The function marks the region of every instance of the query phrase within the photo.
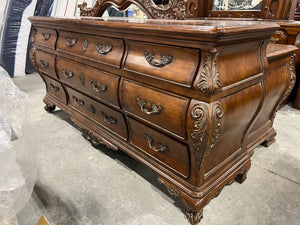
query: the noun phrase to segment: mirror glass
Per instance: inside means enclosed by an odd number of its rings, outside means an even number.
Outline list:
[[[232,10],[230,11],[236,10],[241,11],[239,10],[243,10],[252,11],[250,10],[256,11],[261,10],[263,0],[213,0],[213,3],[212,10]]]
[[[146,14],[137,6],[133,4],[131,4],[126,10],[122,11],[120,11],[116,8],[112,6],[107,7],[107,8],[103,14],[102,17],[106,17],[104,18],[111,17],[123,17],[140,18],[147,18]]]

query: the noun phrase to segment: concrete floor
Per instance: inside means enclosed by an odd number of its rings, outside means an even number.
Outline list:
[[[19,225],[32,225],[36,224],[41,215],[45,215],[52,225],[189,225],[183,213],[184,207],[180,200],[168,194],[165,187],[157,182],[157,177],[154,172],[132,159],[121,151],[113,152],[101,146],[96,148],[83,138],[80,131],[73,126],[68,115],[58,109],[52,114],[45,112],[42,100],[45,94],[44,84],[38,75],[34,74],[23,77],[15,78],[14,81],[20,89],[28,93],[32,101],[34,117],[33,124],[36,137],[38,173],[35,189],[29,201],[18,214]],[[274,126],[277,131],[277,141],[271,146],[267,148],[261,146],[256,149],[252,161],[252,166],[248,174],[248,179],[242,184],[234,183],[230,186],[224,188],[220,195],[204,208],[204,217],[200,224],[205,225],[300,225],[300,111],[294,109],[289,106],[284,106],[277,114]]]

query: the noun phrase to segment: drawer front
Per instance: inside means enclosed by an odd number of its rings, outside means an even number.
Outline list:
[[[36,34],[35,40],[34,42],[40,45],[46,46],[51,48],[54,49],[55,49],[55,46],[57,38],[57,34],[55,30],[51,29],[44,28],[38,27],[36,29],[37,33]]]
[[[59,79],[68,84],[76,89],[80,89],[80,90],[85,92],[95,98],[105,102],[109,104],[112,104],[119,107],[118,92],[117,94],[118,88],[119,77],[109,74],[103,72],[92,68],[82,64],[73,62],[62,58],[57,56],[56,69],[57,67],[57,72]]]
[[[121,99],[124,110],[128,112],[144,119],[158,126],[163,129],[176,135],[184,139],[185,137],[185,115],[188,106],[189,100],[185,98],[155,89],[124,79],[121,86]]]
[[[69,97],[69,102],[68,100],[70,106],[86,115],[90,118],[94,120],[103,126],[121,137],[127,141],[128,134],[126,124],[123,116],[119,111],[114,110],[107,106],[92,99],[87,96],[80,93],[70,88],[66,87],[67,92]]]
[[[119,68],[120,66],[124,50],[124,45],[121,39],[102,37],[101,36],[87,35],[75,33],[67,32],[60,31],[57,45],[57,49],[66,52],[90,59],[92,59],[102,63],[114,66]]]
[[[129,125],[131,129],[131,144],[135,146],[152,157],[166,165],[180,174],[185,177],[188,177],[189,173],[189,160],[188,147],[162,134],[161,133],[150,128],[141,123],[129,118]]]
[[[36,63],[39,71],[44,73],[54,78],[58,78],[57,77],[55,70],[55,55],[38,50],[36,52]]]
[[[195,49],[182,48],[178,47],[152,44],[135,41],[131,41],[129,45],[129,49],[128,54],[125,65],[125,70],[133,71],[143,75],[150,76],[159,79],[171,81],[182,84],[187,86],[191,86],[193,81],[194,76],[197,70],[199,62],[199,51]]]
[[[60,82],[53,80],[55,79],[50,78],[45,75],[42,74],[42,78],[44,79],[46,86],[47,92],[58,99],[62,102],[66,104],[67,104],[67,100],[64,88],[63,87]]]

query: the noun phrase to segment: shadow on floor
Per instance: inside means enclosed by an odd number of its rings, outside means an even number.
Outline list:
[[[174,205],[182,210],[182,212],[185,212],[185,207],[182,201],[178,198],[171,196],[164,185],[159,183],[157,179],[158,177],[155,172],[140,163],[122,151],[114,151],[109,149],[104,146],[106,145],[95,145],[91,143],[93,147],[102,152],[111,158],[117,161],[122,165],[128,168],[133,171],[144,179],[161,192],[165,194],[167,198],[169,198],[173,200],[174,201]],[[71,119],[71,116],[61,110],[57,110],[51,113],[54,115],[58,118],[65,121],[77,129],[80,130],[77,126],[75,126]]]

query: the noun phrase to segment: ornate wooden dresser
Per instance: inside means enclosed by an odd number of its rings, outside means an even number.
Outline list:
[[[295,82],[295,76],[293,64],[295,47],[291,46],[282,49],[270,44],[268,48],[268,59],[266,52],[268,40],[280,26],[271,23],[242,21],[182,21],[107,19],[88,18],[72,19],[30,17],[34,30],[32,38],[33,46],[31,53],[32,63],[45,81],[47,93],[44,99],[46,111],[52,112],[56,106],[71,115],[72,119],[82,130],[85,137],[95,144],[104,144],[114,150],[120,149],[150,168],[158,174],[160,182],[166,185],[171,195],[180,196],[186,206],[186,215],[191,224],[197,224],[202,218],[203,207],[219,194],[222,188],[236,180],[243,183],[250,165],[250,158],[255,147],[262,143],[267,145],[273,142],[276,134],[272,126],[277,107],[288,95]]]

